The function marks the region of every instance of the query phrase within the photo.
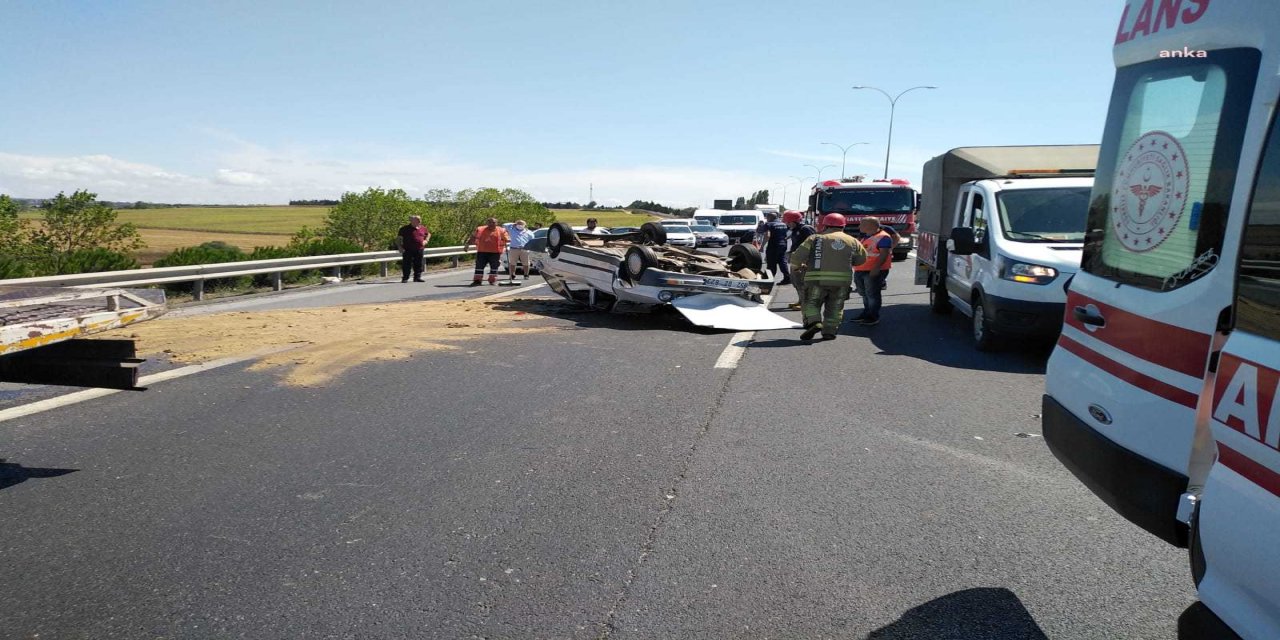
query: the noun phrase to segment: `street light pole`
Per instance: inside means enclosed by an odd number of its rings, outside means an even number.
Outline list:
[[[797,210],[804,211],[806,208],[802,205],[803,191],[803,183],[810,178],[791,176],[790,177],[798,182],[797,206]]]
[[[817,181],[821,183],[821,172],[827,168],[833,168],[836,166],[833,164],[829,164],[824,166],[820,168],[814,165],[809,165],[807,164],[803,166],[815,169],[817,173]]]
[[[786,202],[787,198],[787,191],[788,185],[785,183],[775,183],[775,187],[782,187],[783,190],[781,199],[778,201],[785,207]]]
[[[890,100],[891,106],[889,125],[888,141],[886,147],[886,154],[885,169],[883,178],[887,179],[889,161],[892,138],[894,114],[897,100],[907,92],[918,89],[936,89],[936,86],[920,86],[912,87],[902,91],[896,96],[892,96],[880,88],[868,86],[855,86],[851,88],[856,90],[867,89],[878,91]]]
[[[842,150],[842,156],[841,173],[840,178],[842,179],[846,177],[845,172],[845,159],[848,150],[853,146],[864,144],[871,144],[867,142],[858,142],[847,146],[843,146],[835,143],[827,142],[823,142],[820,144],[835,146]]]

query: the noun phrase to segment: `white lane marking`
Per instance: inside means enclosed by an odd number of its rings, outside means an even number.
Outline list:
[[[754,331],[736,332],[715,363],[714,368],[719,369],[731,369],[736,368],[739,362],[744,355],[754,335]]]
[[[752,331],[734,333],[730,341],[716,361],[713,369],[732,369],[737,367],[739,362],[745,353],[756,332]],[[775,294],[771,292],[768,296],[762,296],[763,304],[767,309]],[[778,285],[774,285],[775,291]]]
[[[171,380],[230,365],[257,359],[266,356],[298,348],[303,345],[291,345],[284,347],[278,347],[262,350],[246,355],[230,357],[141,377],[138,381],[139,386],[146,386],[156,383]],[[89,389],[39,401],[30,404],[14,407],[0,411],[0,422],[27,416],[58,408],[122,392],[114,389]]]
[[[482,301],[504,297],[523,292],[535,290],[547,286],[546,282],[530,286],[508,286],[507,290],[475,298],[475,300]]]

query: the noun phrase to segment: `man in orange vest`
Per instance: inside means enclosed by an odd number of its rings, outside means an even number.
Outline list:
[[[877,219],[869,216],[863,218],[859,224],[859,230],[864,237],[861,242],[868,256],[866,262],[854,268],[854,281],[862,300],[863,306],[863,313],[852,320],[856,323],[865,326],[873,326],[878,324],[882,303],[882,288],[892,264],[893,236],[884,230]]]
[[[474,242],[477,249],[476,265],[471,286],[480,286],[485,266],[489,267],[488,281],[490,285],[496,285],[497,273],[500,267],[500,257],[509,242],[509,236],[505,228],[498,225],[496,218],[491,217],[486,220],[486,224],[476,228],[464,243],[464,250]]]

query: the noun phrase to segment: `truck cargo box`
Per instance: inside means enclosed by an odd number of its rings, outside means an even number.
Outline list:
[[[1049,145],[970,147],[955,148],[926,162],[923,169],[922,200],[917,223],[920,233],[937,234],[939,242],[945,242],[949,234],[960,186],[970,181],[1010,176],[1022,171],[1092,172],[1096,168],[1099,145]],[[1036,174],[1024,174],[1019,177],[1028,177]]]

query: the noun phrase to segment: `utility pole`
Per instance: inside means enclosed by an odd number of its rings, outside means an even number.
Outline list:
[[[589,183],[589,196],[588,203],[592,202],[594,201],[593,188],[593,183]]]

